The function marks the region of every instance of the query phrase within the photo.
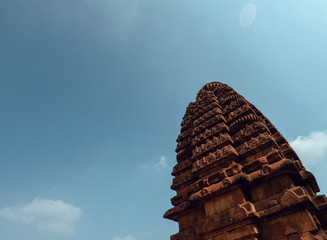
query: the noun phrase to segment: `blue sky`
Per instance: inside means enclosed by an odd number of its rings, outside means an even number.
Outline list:
[[[164,240],[179,230],[177,224],[161,217],[170,206],[170,199],[175,193],[170,189],[171,179],[170,173],[176,161],[174,151],[180,123],[189,102],[194,101],[197,91],[207,82],[220,81],[228,84],[254,104],[267,116],[297,151],[306,167],[316,175],[322,193],[327,193],[327,151],[326,73],[327,51],[326,44],[327,2],[322,0],[312,1],[275,1],[155,0],[0,0],[0,230],[0,239],[13,240],[31,239],[36,240],[90,240]]]

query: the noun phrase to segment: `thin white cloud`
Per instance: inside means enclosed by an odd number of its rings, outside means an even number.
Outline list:
[[[327,131],[320,131],[316,132],[312,132],[307,136],[300,136],[298,137],[294,140],[289,143],[296,152],[304,164],[305,165],[309,166],[314,164],[318,162],[326,156],[327,150]]]
[[[159,161],[153,164],[140,164],[140,167],[145,170],[149,170],[149,171],[153,170],[157,171],[165,169],[168,167],[168,162],[166,156],[161,156],[159,160],[157,160]]]
[[[111,239],[112,240],[136,240],[136,237],[135,237],[131,235],[126,235],[128,236],[124,237],[117,236]]]
[[[70,235],[76,232],[76,225],[77,221],[81,218],[82,213],[81,209],[71,204],[65,203],[60,200],[50,200],[37,198],[30,203],[20,205],[12,207],[8,207],[0,210],[0,216],[6,219],[14,221],[18,221],[30,224],[36,226],[39,230],[47,231],[59,234]]]

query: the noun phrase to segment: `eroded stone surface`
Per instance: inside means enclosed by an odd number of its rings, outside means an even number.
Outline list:
[[[264,240],[295,239],[327,239],[327,201],[325,195],[317,195],[319,188],[313,175],[304,168],[299,158],[284,138],[265,116],[249,102],[227,85],[217,82],[206,84],[199,92],[195,102],[190,103],[181,124],[181,132],[177,139],[177,163],[172,172],[174,178],[171,188],[178,193],[171,200],[173,207],[165,213],[163,217],[179,222],[179,233],[171,236],[171,240],[251,240],[260,239]]]

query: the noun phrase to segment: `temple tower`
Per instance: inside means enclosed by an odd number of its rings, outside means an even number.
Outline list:
[[[317,195],[319,188],[313,175],[305,169],[297,155],[289,145],[285,139],[264,115],[253,105],[227,85],[218,82],[214,82],[205,85],[199,92],[195,102],[190,103],[181,124],[181,132],[177,139],[177,163],[172,172],[174,179],[171,187],[178,194],[170,200],[174,207],[165,213],[163,217],[179,222],[179,233],[171,236],[171,240],[292,240],[327,239],[326,233],[327,227],[327,198],[323,195]]]

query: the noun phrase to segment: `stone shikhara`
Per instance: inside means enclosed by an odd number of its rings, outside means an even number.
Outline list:
[[[205,85],[199,92],[195,102],[190,103],[181,124],[181,132],[177,139],[177,163],[173,170],[172,174],[175,178],[171,187],[178,194],[170,200],[174,207],[168,210],[163,217],[179,222],[179,233],[171,236],[171,240],[274,240],[327,239],[327,198],[323,195],[317,195],[319,188],[313,175],[305,169],[297,155],[285,139],[265,116],[253,105],[227,85],[219,82],[214,82]]]

